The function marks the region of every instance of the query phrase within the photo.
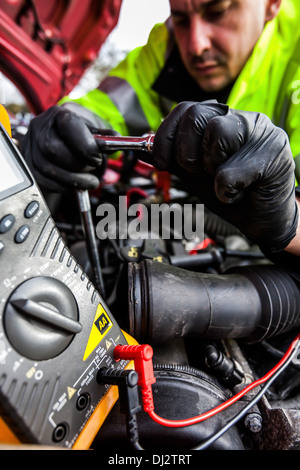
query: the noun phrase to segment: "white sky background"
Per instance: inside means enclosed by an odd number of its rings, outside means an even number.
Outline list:
[[[149,33],[154,25],[160,22],[164,22],[169,15],[169,0],[123,0],[119,20],[117,26],[110,35],[108,40],[118,49],[127,51],[146,43]],[[0,74],[0,98],[3,105],[13,103],[22,104],[23,99],[18,91],[4,76]],[[73,96],[77,96],[86,91],[79,85],[74,89]]]
[[[149,32],[156,23],[163,22],[169,15],[170,9],[168,0],[123,0],[118,24],[115,30],[111,33],[110,38],[111,39],[125,49],[133,49],[133,48],[144,44],[147,40]]]
[[[165,21],[170,14],[169,0],[123,0],[118,23],[116,27],[109,36],[106,42],[102,47],[101,51],[100,60],[103,66],[107,65],[109,59],[109,69],[116,65],[122,60],[125,55],[125,51],[128,52],[136,47],[144,45],[147,41],[149,33],[155,24]],[[95,71],[95,67],[92,66],[84,75],[77,86],[70,92],[70,97],[75,98],[79,97],[88,91],[97,87],[99,83],[99,78]],[[111,63],[111,58],[106,54],[109,49],[115,51],[114,59],[116,63]],[[120,52],[124,51],[123,56]],[[120,51],[119,55],[117,51]]]

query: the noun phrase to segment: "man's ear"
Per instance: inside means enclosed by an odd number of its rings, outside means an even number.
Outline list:
[[[276,17],[279,12],[282,2],[282,0],[267,0],[266,3],[266,21],[270,21],[275,17]]]

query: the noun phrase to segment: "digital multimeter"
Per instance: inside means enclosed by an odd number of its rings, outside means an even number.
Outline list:
[[[21,155],[4,128],[0,126],[0,328],[0,415],[21,442],[75,448],[87,424],[96,413],[105,417],[118,397],[109,399],[110,387],[97,384],[96,375],[99,368],[111,366],[117,369],[125,369],[127,362],[115,362],[113,356],[114,347],[118,344],[128,344],[132,339],[122,332],[97,291],[68,250],[52,218],[41,193]]]

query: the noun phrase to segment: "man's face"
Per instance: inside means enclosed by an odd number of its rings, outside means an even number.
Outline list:
[[[204,91],[219,91],[236,79],[246,62],[263,30],[268,17],[267,10],[270,0],[170,0],[170,4],[175,36],[182,60],[188,72],[197,82]]]

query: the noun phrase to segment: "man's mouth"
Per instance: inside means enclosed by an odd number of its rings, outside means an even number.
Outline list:
[[[193,62],[191,65],[192,69],[196,72],[203,75],[211,74],[212,73],[220,66],[218,62],[214,61],[208,61],[206,62]]]

